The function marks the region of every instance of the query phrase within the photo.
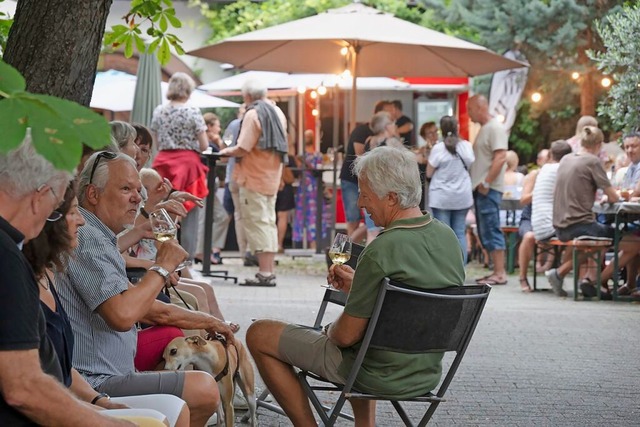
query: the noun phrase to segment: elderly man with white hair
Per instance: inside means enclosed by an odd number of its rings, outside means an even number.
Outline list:
[[[131,425],[122,421],[101,415],[78,400],[62,385],[62,371],[53,346],[46,333],[46,321],[39,302],[39,288],[31,268],[20,250],[24,243],[38,236],[46,221],[60,219],[61,214],[53,210],[60,205],[71,177],[69,173],[56,170],[51,163],[35,152],[29,137],[17,149],[0,155],[0,261],[0,424],[9,426],[42,424],[53,425]]]
[[[437,288],[462,285],[465,277],[462,255],[456,236],[450,228],[419,209],[421,186],[415,155],[408,150],[389,147],[377,147],[354,161],[354,173],[358,176],[359,190],[359,207],[367,209],[376,225],[385,228],[362,252],[355,271],[347,265],[333,265],[330,270],[328,280],[335,288],[350,294],[344,310],[337,319],[322,331],[272,320],[260,320],[251,325],[247,333],[247,344],[265,383],[294,425],[316,425],[309,404],[292,366],[315,373],[335,383],[344,383],[354,361],[368,324],[382,279],[386,277],[416,288]],[[406,354],[388,351],[377,351],[365,357],[362,370],[356,381],[356,387],[361,390],[400,398],[424,394],[436,387],[440,380],[442,353],[422,354]],[[375,405],[371,401],[351,399],[357,426],[375,425]]]
[[[257,255],[260,271],[252,278],[241,284],[249,286],[276,286],[274,259],[278,249],[278,242],[275,207],[276,197],[280,184],[283,167],[288,152],[287,133],[287,123],[284,113],[272,102],[267,99],[267,89],[260,81],[248,80],[242,87],[243,100],[247,106],[236,145],[219,151],[221,155],[240,158],[234,169],[233,179],[239,187],[240,210],[244,221],[247,241],[250,251]]]

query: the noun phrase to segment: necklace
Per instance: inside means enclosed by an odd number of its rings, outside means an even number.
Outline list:
[[[46,271],[43,276],[38,281],[38,283],[44,290],[49,291],[50,289],[50,280],[48,275]],[[44,278],[44,282],[43,280]]]

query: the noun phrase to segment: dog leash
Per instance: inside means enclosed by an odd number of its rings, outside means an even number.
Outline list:
[[[176,294],[183,303],[187,309],[192,311],[194,310],[185,300],[180,293],[173,284],[170,284],[171,287]],[[165,285],[164,292],[165,290],[165,295],[170,298],[171,296],[169,292],[169,288]]]
[[[226,358],[224,367],[214,378],[216,382],[220,382],[225,376],[229,374],[229,364],[228,343],[225,337],[220,334],[216,333],[214,334],[206,334],[208,335],[204,338],[209,341],[214,340],[219,341],[223,346],[225,350],[225,358]],[[238,350],[236,346],[233,346],[236,352],[238,363],[237,362],[236,370],[233,375],[233,379],[237,377],[239,373],[239,363],[240,359]]]

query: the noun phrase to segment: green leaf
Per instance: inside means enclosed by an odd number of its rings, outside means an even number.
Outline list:
[[[124,54],[126,58],[130,58],[133,54],[133,39],[130,34],[126,39],[125,42],[125,47]]]
[[[165,65],[169,62],[171,55],[170,46],[166,38],[163,38],[158,53],[158,58],[159,62],[163,65]]]
[[[11,94],[17,92],[26,90],[26,84],[25,80],[20,73],[16,69],[0,59],[0,91],[4,92],[7,94]]]
[[[177,28],[181,28],[182,24],[180,20],[175,16],[175,12],[173,9],[169,9],[165,15],[166,17],[173,27]],[[173,11],[173,13],[169,13],[169,11]]]
[[[185,53],[184,49],[182,48],[180,44],[176,43],[177,44],[173,44],[173,46],[176,51],[179,55],[184,55]]]
[[[33,95],[31,96],[45,103],[60,115],[65,121],[69,123],[81,142],[95,149],[99,149],[104,147],[110,143],[110,126],[104,117],[85,107],[74,102],[46,95]]]
[[[156,38],[149,46],[148,49],[148,53],[154,53],[156,50],[161,40],[160,38]]]
[[[2,144],[0,144],[0,151],[7,152],[19,146],[24,139],[27,126],[27,120],[26,109],[20,100],[15,98],[8,98],[0,101],[0,129],[2,129]]]
[[[159,27],[162,32],[166,32],[168,28],[168,23],[166,18],[164,14],[163,14],[160,19],[159,22]]]
[[[43,108],[40,102],[24,98],[24,103],[27,112],[29,124],[31,131],[33,143],[37,151],[53,164],[56,168],[72,171],[79,162],[82,150],[82,145],[80,140],[70,124],[57,112],[51,108]]]
[[[172,6],[172,1],[170,0],[162,0],[163,3],[168,7],[172,7],[173,5]]]
[[[134,36],[134,40],[136,44],[137,50],[141,53],[145,53],[146,49],[145,43],[143,39],[139,36],[136,33]]]

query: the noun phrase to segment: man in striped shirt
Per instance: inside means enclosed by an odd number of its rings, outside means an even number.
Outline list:
[[[222,334],[233,342],[233,333],[227,325],[218,319],[205,313],[191,311],[157,301],[156,297],[165,285],[169,274],[188,256],[174,238],[159,245],[155,266],[134,287],[128,282],[124,262],[117,245],[117,235],[135,221],[141,199],[140,192],[142,186],[133,159],[123,154],[113,155],[99,151],[88,160],[79,178],[78,198],[87,224],[79,229],[79,245],[70,259],[67,271],[56,277],[62,302],[72,324],[75,341],[73,365],[97,391],[116,396],[159,393],[172,394],[184,399],[190,409],[191,425],[203,425],[218,407],[219,395],[215,380],[208,374],[200,371],[178,372],[136,372],[134,365],[137,339],[136,323],[141,321],[158,325],[170,325],[187,329],[204,329]]]

